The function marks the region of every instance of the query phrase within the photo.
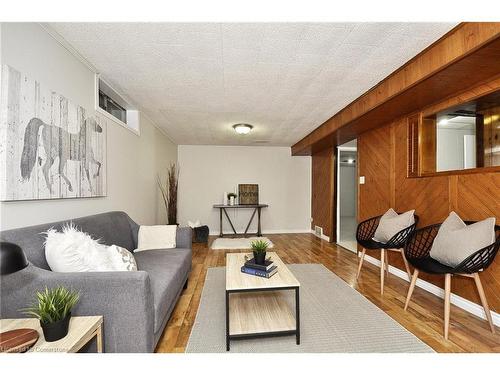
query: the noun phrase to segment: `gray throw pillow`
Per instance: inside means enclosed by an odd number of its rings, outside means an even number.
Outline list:
[[[495,242],[495,218],[489,218],[467,226],[455,212],[451,212],[448,217],[442,224],[435,238],[429,255],[434,259],[443,264],[451,267],[455,267],[475,252]]]
[[[380,219],[379,223],[374,235],[373,239],[378,242],[386,243],[395,235],[399,232],[415,223],[414,214],[415,210],[411,210],[401,214],[397,214],[391,207]]]

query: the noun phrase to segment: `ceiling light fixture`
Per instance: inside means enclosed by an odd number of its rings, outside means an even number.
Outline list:
[[[444,118],[438,121],[438,125],[447,125],[449,121],[448,119]]]
[[[236,124],[232,126],[236,133],[244,135],[249,133],[253,128],[253,126],[248,124],[240,123],[241,124]]]

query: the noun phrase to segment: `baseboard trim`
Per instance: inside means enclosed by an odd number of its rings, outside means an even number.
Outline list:
[[[314,229],[312,229],[308,232],[311,233],[317,237],[324,240],[328,242],[330,242],[330,240],[329,236],[327,236],[323,234],[320,236],[319,236],[316,234]]]
[[[451,293],[450,303],[484,320],[487,320],[482,306],[455,294]],[[437,296],[442,299],[444,299],[444,289],[419,278],[415,285]],[[410,283],[410,281],[406,272],[389,264],[389,272],[394,275]],[[365,260],[370,263],[380,268],[381,264],[379,260],[368,255],[365,255]],[[494,325],[500,327],[500,314],[490,310]]]
[[[310,229],[277,229],[273,230],[266,230],[262,232],[262,235],[271,234],[293,234],[310,233]],[[214,235],[218,236],[221,232],[214,230],[209,231],[209,235]],[[225,235],[234,235],[234,232],[230,231],[223,231],[224,236]]]

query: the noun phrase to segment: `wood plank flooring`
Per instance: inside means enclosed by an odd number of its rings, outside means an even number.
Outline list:
[[[384,296],[380,296],[379,281],[379,269],[365,261],[358,281],[355,280],[358,262],[356,254],[335,245],[321,240],[310,234],[281,234],[268,236],[275,244],[274,249],[285,263],[321,263],[336,274],[415,335],[438,352],[500,352],[500,330],[497,326],[496,335],[490,332],[488,323],[452,305],[451,310],[449,341],[443,339],[443,300],[417,287],[414,292],[407,312],[403,310],[409,284],[393,275],[388,276],[385,283]],[[188,287],[182,294],[161,338],[156,348],[156,352],[184,352],[198,308],[207,270],[211,267],[225,266],[225,253],[241,251],[210,250],[208,245],[193,244],[193,265]],[[396,257],[400,254],[389,254],[389,262]],[[210,242],[216,238],[211,236]]]

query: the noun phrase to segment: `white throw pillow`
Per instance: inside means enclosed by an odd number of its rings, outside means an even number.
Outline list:
[[[460,217],[455,212],[451,212],[448,217],[442,224],[435,238],[429,255],[434,259],[445,265],[452,267],[459,265],[460,263],[475,252],[495,242],[495,218],[492,217],[467,226]]]
[[[46,260],[51,270],[55,272],[89,272],[122,271],[133,270],[132,261],[128,258],[128,263],[123,260],[124,255],[118,246],[108,246],[101,244],[86,233],[80,231],[71,224],[63,227],[62,232],[51,229],[46,232],[45,251]],[[133,255],[129,252],[130,255],[133,259]],[[135,258],[133,262],[135,265]]]
[[[380,219],[379,223],[374,235],[373,239],[378,242],[386,243],[395,235],[399,232],[415,223],[414,214],[415,210],[411,210],[401,214],[397,214],[391,207]]]
[[[138,252],[147,250],[160,249],[170,249],[176,247],[176,239],[177,225],[155,225],[153,226],[140,226],[138,236],[138,248],[133,251]]]

